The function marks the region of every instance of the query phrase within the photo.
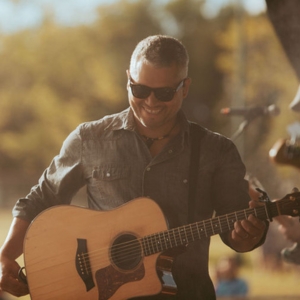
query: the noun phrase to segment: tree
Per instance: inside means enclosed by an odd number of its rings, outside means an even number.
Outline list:
[[[293,180],[294,172],[289,168],[288,170],[274,165],[269,160],[268,153],[274,144],[278,139],[286,136],[286,126],[296,120],[297,116],[293,115],[288,109],[288,105],[293,97],[298,85],[295,74],[289,64],[280,44],[266,15],[262,14],[257,16],[252,16],[245,14],[243,24],[244,41],[245,45],[245,54],[243,62],[242,60],[245,79],[242,87],[245,99],[244,106],[248,107],[255,106],[266,106],[274,103],[280,107],[281,113],[275,117],[259,117],[250,124],[244,134],[244,154],[243,158],[246,164],[248,172],[252,173],[263,181],[263,185],[269,190],[273,191],[275,195],[287,193],[281,189],[286,189],[287,184],[294,185]],[[233,18],[224,29],[220,31],[217,39],[218,43],[223,50],[217,61],[219,67],[225,75],[223,100],[219,103],[219,107],[233,106],[231,100],[235,98],[235,89],[240,79],[238,70],[241,66],[237,64],[238,46],[236,35],[238,23],[236,18]],[[232,127],[231,132],[237,129]],[[284,184],[282,178],[286,178]],[[229,129],[226,134],[230,135]]]

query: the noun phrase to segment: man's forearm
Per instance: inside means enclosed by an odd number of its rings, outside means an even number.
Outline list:
[[[1,248],[1,255],[5,255],[6,257],[14,260],[18,258],[23,252],[23,243],[26,232],[30,224],[30,222],[19,218],[14,218],[12,222],[11,226],[6,239],[4,243]]]

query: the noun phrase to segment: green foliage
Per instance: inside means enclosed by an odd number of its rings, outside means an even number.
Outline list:
[[[216,48],[212,39],[212,22],[204,19],[201,13],[202,1],[182,0],[171,1],[166,7],[150,0],[140,1],[122,1],[114,4],[98,7],[98,19],[90,26],[65,27],[58,25],[48,15],[40,27],[1,37],[0,60],[0,130],[1,134],[0,155],[0,165],[2,173],[9,169],[18,168],[20,172],[39,172],[48,165],[52,157],[58,152],[62,142],[69,132],[81,122],[99,118],[108,113],[112,113],[127,107],[126,70],[129,64],[130,56],[137,42],[149,35],[162,33],[168,35],[171,29],[167,24],[165,17],[173,21],[173,30],[177,28],[176,34],[187,45],[192,61],[190,73],[194,80],[190,95],[191,103],[204,102],[206,98],[211,100],[209,107],[216,101],[215,86],[216,82],[205,80],[208,76],[212,78],[216,72],[213,61]]]
[[[202,14],[203,0],[170,0],[165,5],[153,0],[131,1],[121,0],[114,4],[100,6],[97,11],[98,17],[93,24],[84,26],[66,27],[56,24],[48,15],[40,27],[0,37],[0,133],[1,137],[0,150],[0,176],[5,174],[10,170],[18,170],[20,174],[39,173],[47,166],[54,155],[58,152],[62,142],[69,132],[82,122],[100,118],[106,114],[116,112],[127,107],[126,70],[129,64],[130,56],[137,42],[149,35],[156,34],[170,34],[182,40],[189,52],[191,61],[189,75],[193,79],[189,95],[184,104],[184,109],[189,118],[223,134],[230,135],[235,128],[230,127],[229,119],[221,116],[219,112],[221,107],[236,105],[235,98],[244,97],[243,105],[268,104],[275,99],[285,113],[273,120],[267,118],[258,120],[245,133],[246,146],[245,159],[248,165],[255,170],[261,166],[261,157],[265,157],[273,142],[285,134],[285,128],[294,117],[286,109],[295,92],[297,84],[294,74],[285,57],[266,15],[250,16],[245,13],[242,18],[238,18],[237,12],[231,7],[224,8],[216,18],[208,19]],[[253,154],[257,154],[257,164],[253,162]]]

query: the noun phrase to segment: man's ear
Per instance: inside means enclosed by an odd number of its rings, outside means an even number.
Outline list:
[[[184,83],[183,90],[183,98],[186,98],[188,94],[190,85],[191,85],[192,80],[189,76],[188,79],[187,77]]]
[[[129,87],[130,81],[129,83],[130,79],[130,74],[128,69],[126,70],[127,80],[127,85],[126,83],[127,90]]]

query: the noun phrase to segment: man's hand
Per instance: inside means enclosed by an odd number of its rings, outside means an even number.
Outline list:
[[[20,269],[20,267],[17,262],[11,260],[3,255],[0,255],[0,291],[4,291],[18,297],[23,296],[29,293],[28,287],[26,284],[19,280],[18,275],[18,273]]]
[[[28,287],[26,284],[19,280],[18,274],[20,267],[16,261],[17,258],[22,254],[23,248],[23,241],[28,227],[30,222],[23,220],[19,218],[14,218],[9,231],[6,239],[0,250],[0,291],[4,291],[18,297],[23,296],[29,293]]]
[[[260,241],[264,237],[267,226],[265,222],[259,219],[253,215],[249,215],[248,218],[240,221],[236,221],[234,225],[234,229],[230,233],[229,240],[232,248],[239,252],[244,252],[252,250]],[[251,200],[249,203],[249,207],[252,208],[263,205],[257,201]]]

